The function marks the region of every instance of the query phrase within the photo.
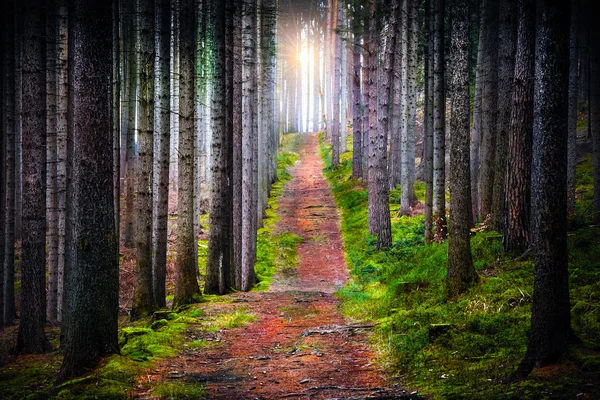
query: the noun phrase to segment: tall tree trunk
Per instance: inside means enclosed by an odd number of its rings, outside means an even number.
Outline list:
[[[578,31],[579,26],[578,19],[580,5],[580,1],[571,1],[570,41],[569,85],[569,102],[568,129],[569,133],[568,138],[568,156],[567,179],[567,200],[568,214],[571,215],[575,213],[576,197],[576,176],[577,154],[577,115],[579,84],[579,73],[580,53]]]
[[[594,171],[593,175],[594,185],[594,222],[600,223],[600,42],[600,33],[595,29],[590,36],[590,69],[589,73],[591,86],[589,96],[590,100],[589,103],[589,119],[591,123],[591,129],[593,148],[593,166]]]
[[[506,196],[507,208],[505,214],[503,247],[505,251],[511,251],[521,255],[529,246],[530,229],[531,179],[531,158],[532,150],[534,79],[535,43],[535,0],[519,0],[518,13],[519,17],[518,28],[518,38],[514,77],[514,87],[509,138],[507,180],[506,187],[507,191]]]
[[[332,41],[335,51],[335,56],[333,80],[333,95],[332,106],[333,104],[331,139],[332,147],[332,166],[338,166],[340,161],[340,139],[341,135],[340,128],[341,82],[340,83],[341,75],[341,33],[335,33],[340,22],[338,3],[339,4],[341,0],[334,0],[333,9],[335,10],[334,17],[334,40]]]
[[[16,349],[21,353],[42,353],[49,347],[44,330],[46,319],[46,266],[45,247],[46,217],[45,213],[46,197],[46,107],[45,87],[46,83],[45,66],[45,27],[40,0],[31,0],[25,3],[26,10],[24,14],[23,37],[24,52],[23,57],[23,118],[22,122],[23,138],[23,223],[22,240],[21,315]]]
[[[120,99],[122,78],[120,64],[120,35],[120,2],[123,0],[114,0],[112,9],[113,25],[113,57],[112,61],[113,69],[112,96],[112,123],[113,149],[113,202],[115,223],[116,241],[120,244],[120,236],[121,206],[120,202],[121,194],[121,134],[120,130],[121,126],[121,103]],[[117,245],[117,257],[120,258],[120,249]]]
[[[47,265],[48,271],[47,286],[46,319],[51,322],[57,321],[57,291],[58,269],[58,223],[57,200],[57,146],[56,115],[57,104],[56,91],[56,63],[57,59],[56,48],[56,4],[50,0],[47,14],[46,25],[46,37],[48,38],[46,48],[46,98],[47,112],[46,116],[47,152],[46,168],[47,172],[47,200],[46,204],[47,210],[47,236],[46,240],[47,252]]]
[[[424,179],[426,188],[424,212],[424,226],[425,224],[424,239],[426,244],[430,244],[433,240],[433,222],[432,218],[433,212],[433,40],[434,36],[433,27],[434,26],[432,4],[433,0],[425,0],[425,20],[424,29],[426,40],[424,59],[424,138],[423,142],[424,154]]]
[[[434,76],[433,91],[433,127],[434,131],[433,146],[433,208],[434,241],[441,241],[445,239],[447,234],[445,196],[445,107],[446,103],[445,94],[445,76],[444,43],[445,0],[432,0],[434,12],[434,59],[433,72]]]
[[[236,100],[233,104],[232,117],[232,128],[233,132],[232,145],[233,156],[232,175],[232,204],[233,210],[232,215],[233,223],[232,221],[233,259],[231,265],[231,281],[232,287],[236,290],[241,290],[242,286],[242,279],[244,246],[247,242],[243,237],[243,182],[242,178],[243,174],[243,141],[242,120],[243,116],[242,111],[242,102]],[[239,50],[233,52],[233,99],[242,99],[242,54]],[[242,49],[242,9],[241,4],[233,2],[233,43],[234,49]]]
[[[123,12],[124,24],[130,27],[127,32],[128,36],[124,38],[125,46],[127,50],[128,98],[128,115],[127,130],[125,187],[126,185],[125,204],[125,218],[124,246],[130,248],[134,248],[135,222],[135,202],[136,180],[136,165],[135,136],[135,125],[137,99],[138,75],[137,51],[138,47],[137,33],[137,19],[134,12],[135,8],[135,0],[123,0]]]
[[[112,41],[111,1],[90,2],[75,0],[71,3],[70,30],[70,65],[72,69],[71,95],[73,138],[73,234],[73,241],[77,244],[75,257],[67,273],[65,284],[65,316],[62,333],[63,339],[64,357],[58,377],[59,382],[95,366],[102,355],[118,353],[118,311],[119,269],[112,192],[112,138],[110,125],[111,111]]]
[[[400,215],[410,215],[409,174],[409,166],[410,162],[409,149],[409,140],[410,133],[408,128],[409,112],[408,73],[408,69],[409,47],[408,43],[409,39],[409,0],[401,0],[399,35],[400,41],[400,64],[400,83],[401,87],[400,110],[400,161],[401,165],[400,170],[400,181],[402,188]],[[414,157],[412,161],[414,164]]]
[[[348,151],[347,144],[347,129],[348,95],[348,61],[346,41],[344,32],[347,32],[345,8],[343,8],[343,1],[340,1],[338,5],[338,30],[341,30],[338,43],[340,47],[341,53],[340,83],[341,87],[340,101],[341,105],[340,114],[340,153],[342,154]]]
[[[5,143],[5,178],[2,192],[5,203],[5,212],[3,222],[4,241],[0,244],[3,248],[4,257],[0,266],[3,273],[2,281],[3,291],[2,307],[0,313],[5,324],[12,324],[15,318],[14,295],[15,222],[16,162],[16,100],[15,53],[16,49],[15,42],[15,3],[11,2],[5,15],[5,23],[2,28],[4,36],[3,40],[6,57],[3,57],[3,68],[2,125],[6,136]]]
[[[179,153],[178,170],[179,174],[178,183],[178,222],[176,274],[175,294],[173,304],[176,307],[196,301],[200,294],[197,278],[197,239],[194,235],[193,193],[194,179],[194,167],[193,163],[194,145],[193,141],[194,129],[194,70],[195,28],[196,14],[194,10],[195,0],[180,0],[179,8],[180,60],[179,93],[180,97],[179,106]]]
[[[153,287],[155,308],[166,308],[166,278],[167,256],[168,226],[169,159],[170,149],[170,68],[171,0],[156,0],[156,41],[155,46],[157,59],[155,63],[156,67],[155,108],[156,119],[155,128],[156,135],[159,139],[158,166],[158,189],[156,195],[157,202],[155,250],[153,268]]]
[[[314,66],[313,75],[313,125],[313,131],[315,132],[319,131],[320,127],[319,106],[322,89],[320,80],[321,74],[321,62],[320,53],[321,43],[320,36],[321,32],[318,20],[315,20],[313,27],[313,54],[314,52],[313,61]]]
[[[516,0],[505,0],[500,8],[499,16],[500,20],[498,58],[498,104],[497,132],[494,163],[494,178],[491,217],[491,225],[493,229],[502,230],[503,217],[505,209],[505,193],[507,152],[508,144],[508,133],[510,122],[515,62],[516,34]]]
[[[407,108],[407,135],[407,181],[403,188],[402,193],[406,193],[409,205],[411,207],[416,200],[414,185],[416,177],[415,162],[415,151],[417,135],[416,123],[417,121],[417,79],[419,38],[420,34],[418,24],[418,8],[419,4],[418,0],[409,0],[408,9],[407,68],[407,97],[408,101]]]
[[[353,106],[352,104],[353,127],[353,154],[352,177],[355,179],[361,179],[363,175],[362,166],[363,151],[362,136],[363,129],[362,125],[363,119],[362,106],[361,79],[361,71],[362,67],[361,63],[362,49],[361,43],[362,35],[359,33],[361,28],[360,23],[360,11],[355,8],[353,18],[354,44],[352,54],[353,60],[352,94]]]
[[[478,46],[474,97],[473,120],[473,124],[471,136],[470,163],[471,179],[471,198],[473,222],[477,222],[479,214],[479,189],[480,167],[480,155],[482,144],[482,116],[483,112],[482,108],[483,100],[483,83],[486,67],[483,63],[485,58],[484,56],[486,49],[484,46],[489,27],[487,25],[487,11],[482,3],[480,10]]]
[[[368,183],[368,163],[371,125],[371,84],[372,79],[376,79],[376,77],[371,78],[372,67],[372,58],[374,55],[372,49],[371,31],[376,31],[371,29],[371,24],[375,22],[371,20],[370,10],[365,6],[364,14],[363,31],[365,36],[363,41],[364,43],[362,76],[363,86],[363,117],[362,140],[363,145],[362,152],[363,159],[362,161],[363,181]],[[376,64],[374,68],[376,71]]]
[[[392,81],[392,106],[390,124],[390,136],[389,134],[390,145],[389,164],[388,168],[390,180],[390,189],[395,189],[402,181],[402,164],[403,138],[402,134],[403,124],[403,110],[402,106],[404,101],[402,64],[404,52],[403,29],[406,18],[406,14],[402,11],[398,11],[396,29],[396,37],[398,42],[395,46],[394,63]],[[400,5],[404,6],[404,2],[399,0]]]
[[[535,367],[540,367],[558,361],[567,348],[570,331],[570,311],[568,279],[567,220],[567,195],[566,191],[568,94],[569,17],[570,3],[552,0],[538,0],[537,4],[533,149],[532,182],[532,223],[531,228],[532,242],[535,258],[534,286],[530,334],[525,357],[521,365],[521,371],[527,373]]]
[[[371,51],[371,56],[369,61],[371,70],[369,75],[370,95],[369,103],[370,123],[369,137],[370,143],[369,150],[368,191],[369,195],[368,202],[369,232],[377,237],[377,249],[391,247],[391,223],[389,207],[388,190],[389,183],[387,173],[387,133],[389,113],[388,107],[390,77],[395,38],[393,33],[389,35],[385,48],[383,64],[377,68],[376,43],[376,24],[372,23],[370,27]],[[375,15],[375,0],[369,0],[369,13],[373,19]],[[393,21],[390,25],[390,32],[394,32]],[[379,72],[379,76],[375,75]]]
[[[11,31],[13,22],[12,17],[12,9],[13,5],[10,1],[9,3],[0,8],[2,15],[0,19],[2,23],[2,28],[0,31],[0,54],[2,54],[2,61],[0,64],[0,93],[2,93],[2,100],[0,100],[0,187],[2,191],[0,195],[0,222],[5,223],[5,215],[6,199],[5,195],[6,171],[5,157],[6,153],[6,139],[9,133],[5,130],[4,119],[5,103],[4,99],[11,101],[5,94],[4,88],[6,83],[4,79],[7,69],[8,60],[12,59],[12,52],[6,51],[6,46],[7,40],[15,35],[7,35],[7,31]],[[0,333],[4,328],[4,271],[3,267],[4,259],[4,227],[0,228]]]
[[[495,169],[494,165],[497,127],[498,73],[498,25],[499,3],[494,0],[483,0],[481,12],[486,14],[487,23],[481,27],[486,31],[482,34],[484,41],[483,47],[484,51],[482,63],[485,70],[483,74],[482,103],[482,133],[480,155],[479,202],[480,219],[485,220],[492,211],[493,186]]]
[[[66,0],[58,0],[58,37],[57,92],[57,163],[58,220],[58,247],[59,251],[57,289],[57,320],[62,322],[62,309],[65,266],[67,251],[67,183],[68,175],[72,173],[68,168],[71,157],[69,157],[68,144],[71,138],[68,127],[68,103],[69,99],[68,58],[68,6]]]
[[[171,149],[170,156],[169,198],[173,200],[169,202],[169,212],[179,214],[178,200],[179,196],[179,135],[180,129],[179,125],[180,119],[179,109],[180,99],[180,0],[172,0],[172,4],[171,55],[170,67],[171,79],[171,102],[170,107],[171,117],[170,121],[171,129],[171,141],[170,145]]]
[[[231,199],[229,195],[229,183],[231,179],[229,167],[229,153],[231,149],[229,141],[228,122],[226,121],[229,107],[228,101],[233,101],[227,93],[229,74],[227,66],[229,48],[230,44],[227,39],[232,39],[228,30],[233,28],[233,23],[226,20],[233,17],[230,3],[225,8],[221,5],[215,9],[215,17],[216,23],[213,43],[215,51],[213,76],[214,82],[214,89],[212,101],[212,127],[213,131],[211,172],[212,176],[211,196],[209,218],[208,252],[207,257],[204,294],[224,294],[230,287],[230,258],[231,241],[229,225],[229,216],[231,212]]]
[[[133,306],[131,312],[132,320],[144,317],[152,313],[154,308],[154,301],[152,271],[152,236],[153,218],[152,189],[153,185],[154,107],[154,1],[148,0],[137,0],[139,45],[139,49],[137,62],[139,71],[139,103],[138,120],[139,164],[137,182],[136,211],[136,273],[134,287]]]
[[[469,119],[470,115],[469,108],[470,101],[469,90],[469,9],[467,0],[453,0],[451,18],[452,22],[451,47],[450,51],[452,71],[451,76],[451,128],[450,203],[450,228],[448,244],[448,268],[446,284],[446,298],[453,299],[479,279],[473,265],[470,244],[470,228],[472,224],[470,198],[471,200],[469,146]]]

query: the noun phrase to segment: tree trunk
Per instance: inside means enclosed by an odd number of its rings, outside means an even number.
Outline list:
[[[505,0],[500,8],[499,16],[500,20],[498,58],[498,112],[494,167],[494,178],[491,217],[491,227],[496,230],[502,230],[502,226],[505,207],[505,192],[508,139],[508,132],[510,124],[515,63],[516,33],[516,0]]]
[[[568,280],[567,221],[567,198],[566,187],[567,150],[569,23],[570,3],[551,0],[538,0],[537,5],[535,73],[532,184],[532,243],[535,259],[534,285],[531,327],[526,354],[520,368],[525,375],[535,367],[541,367],[558,361],[567,348],[570,331],[570,310]]]
[[[432,4],[433,0],[425,0],[425,23],[424,27],[425,37],[424,72],[424,138],[423,142],[424,154],[424,178],[426,189],[424,211],[424,239],[426,244],[430,244],[433,240],[433,222],[432,218],[433,210],[433,41],[434,33],[432,28],[434,27]]]
[[[173,304],[174,308],[196,301],[200,294],[197,278],[197,239],[194,235],[193,193],[194,181],[194,167],[193,163],[194,145],[193,141],[194,133],[194,72],[195,26],[196,14],[194,10],[195,0],[181,0],[179,6],[180,61],[179,90],[180,99],[179,104],[179,153],[178,170],[178,226],[175,294]]]
[[[439,242],[445,239],[447,234],[446,219],[445,194],[445,107],[446,103],[445,96],[445,72],[444,49],[444,30],[445,0],[432,0],[434,12],[434,59],[433,72],[434,76],[433,91],[433,136],[433,210],[434,240]]]
[[[313,54],[314,52],[313,61],[314,66],[313,77],[313,126],[313,131],[316,132],[320,129],[319,107],[321,92],[322,91],[321,86],[320,77],[321,73],[320,66],[321,59],[320,58],[320,48],[321,46],[319,21],[315,20],[313,27]]]
[[[503,247],[505,251],[512,251],[517,254],[522,254],[529,246],[531,182],[531,154],[532,150],[534,78],[535,40],[535,0],[519,0],[519,6],[518,39],[515,65],[513,97],[509,138],[507,180],[506,187],[507,191],[506,196],[507,208],[505,214]]]
[[[333,19],[335,20],[333,29],[334,33],[332,44],[335,52],[335,56],[333,80],[332,107],[333,105],[332,120],[331,140],[332,146],[332,166],[335,167],[339,165],[341,132],[340,129],[341,83],[340,81],[341,77],[341,34],[335,32],[341,19],[339,16],[339,9],[338,5],[341,0],[333,0],[333,10],[335,10]]]
[[[347,144],[347,128],[348,94],[348,62],[347,47],[345,37],[345,32],[347,31],[345,10],[343,7],[343,1],[340,1],[338,5],[338,28],[341,32],[338,39],[338,43],[340,47],[341,53],[340,83],[341,87],[340,114],[340,155],[348,151]]]
[[[124,25],[131,27],[128,30],[128,36],[124,38],[125,46],[127,50],[128,98],[128,117],[127,130],[125,187],[126,185],[125,206],[125,218],[124,246],[130,248],[135,246],[134,240],[135,230],[135,204],[136,174],[135,125],[137,98],[138,75],[137,52],[138,46],[137,33],[137,19],[134,14],[135,4],[135,0],[123,0],[123,9]]]
[[[156,0],[156,41],[155,46],[157,58],[155,62],[156,67],[155,108],[156,119],[155,128],[156,135],[159,139],[158,166],[158,189],[156,195],[157,202],[156,217],[156,229],[155,250],[153,268],[153,281],[154,303],[156,308],[166,308],[166,277],[168,230],[168,202],[169,180],[170,128],[170,75],[169,71],[170,59],[171,6],[171,0]]]
[[[71,4],[70,28],[69,35],[71,53],[69,62],[72,69],[71,95],[73,138],[73,229],[73,241],[77,244],[75,257],[65,279],[65,316],[62,333],[64,357],[58,377],[59,383],[94,366],[102,355],[118,353],[118,312],[119,268],[112,191],[112,139],[110,123],[111,113],[112,43],[111,1],[88,2],[75,0]]]
[[[448,244],[448,268],[446,284],[446,299],[453,299],[479,279],[473,265],[470,244],[470,228],[472,224],[470,198],[471,200],[469,146],[469,119],[470,115],[469,108],[470,101],[469,92],[469,9],[467,0],[453,0],[451,17],[452,23],[451,46],[450,51],[452,71],[451,76],[451,133],[450,196],[450,228]]]
[[[21,315],[17,345],[17,351],[24,354],[45,352],[49,346],[44,330],[46,319],[46,265],[45,249],[46,215],[45,211],[46,199],[46,104],[45,87],[46,83],[45,66],[45,29],[41,1],[31,0],[25,3],[26,10],[24,14],[23,37],[24,52],[23,57],[23,118],[22,122],[23,138],[23,214],[21,280]]]
[[[482,63],[485,70],[483,74],[482,103],[482,120],[481,124],[482,133],[480,154],[479,201],[480,219],[485,220],[492,211],[493,186],[494,178],[494,165],[497,127],[498,73],[498,25],[499,3],[494,0],[483,0],[481,11],[486,14],[485,18],[487,23],[481,26],[485,31],[482,35],[484,53]]]
[[[4,239],[0,244],[3,248],[4,257],[1,261],[3,296],[0,312],[3,316],[2,320],[6,324],[12,324],[15,318],[14,295],[15,219],[15,199],[16,183],[15,178],[16,166],[16,141],[15,74],[15,15],[14,10],[15,4],[11,2],[4,17],[6,22],[2,27],[4,51],[7,56],[3,58],[3,74],[2,125],[5,136],[4,183],[2,190],[5,203],[3,224],[2,228]]]
[[[170,67],[171,81],[171,116],[170,120],[171,130],[171,152],[170,157],[169,198],[173,200],[169,202],[169,212],[179,214],[178,201],[179,197],[179,135],[180,129],[179,125],[180,119],[179,109],[180,99],[180,5],[180,0],[173,0],[171,13],[172,17],[171,44],[171,63]]]
[[[580,1],[571,1],[570,41],[569,85],[569,102],[568,129],[569,133],[568,138],[568,157],[567,180],[567,199],[568,215],[574,215],[576,208],[576,176],[577,154],[577,114],[579,83],[579,73],[580,53],[578,31],[579,26],[578,19],[580,5]]]
[[[409,174],[409,166],[410,162],[409,149],[409,140],[410,133],[408,128],[409,112],[409,104],[410,100],[408,90],[408,69],[409,47],[408,43],[409,39],[409,0],[401,0],[399,35],[400,45],[400,64],[400,81],[401,87],[400,110],[400,161],[401,165],[400,172],[400,181],[402,189],[400,215],[410,215]]]
[[[58,44],[57,85],[57,155],[58,159],[57,172],[58,210],[58,247],[59,251],[57,289],[57,320],[62,322],[62,309],[65,265],[67,253],[67,180],[71,173],[69,151],[68,144],[72,137],[68,128],[68,112],[69,90],[68,67],[69,63],[68,56],[68,8],[66,0],[59,0],[58,11]]]
[[[595,29],[590,37],[591,52],[590,71],[589,70],[591,84],[590,93],[590,118],[593,147],[594,187],[594,221],[600,224],[600,42],[600,35]]]
[[[416,176],[415,165],[415,151],[417,135],[416,127],[417,113],[417,80],[419,33],[418,20],[418,8],[419,4],[418,0],[409,0],[408,8],[409,16],[408,14],[407,71],[407,97],[408,101],[407,108],[407,181],[403,188],[402,192],[406,193],[409,206],[416,202],[416,197],[414,189],[414,185]]]
[[[138,0],[137,6],[138,18],[139,51],[137,60],[139,73],[139,103],[138,120],[139,164],[137,182],[136,211],[136,273],[134,287],[133,306],[131,312],[132,320],[139,319],[151,314],[154,308],[154,301],[152,271],[152,245],[153,209],[152,198],[154,130],[154,29],[154,1],[146,0]]]
[[[369,66],[371,70],[369,75],[370,95],[369,103],[370,123],[369,137],[370,143],[369,150],[368,191],[369,195],[368,202],[369,232],[378,237],[377,244],[378,249],[386,248],[391,246],[391,225],[388,194],[387,157],[387,141],[389,84],[395,38],[393,33],[389,35],[385,47],[384,64],[377,68],[376,43],[376,24],[372,23],[370,27],[371,51]],[[369,0],[369,12],[373,19],[375,15],[375,0]],[[395,31],[393,21],[390,25],[390,33]],[[379,76],[375,75],[379,72]]]
[[[363,147],[362,140],[362,135],[363,129],[362,125],[363,119],[362,107],[361,78],[361,71],[362,67],[361,63],[362,49],[361,42],[362,36],[359,32],[361,28],[359,18],[360,12],[355,9],[353,17],[354,44],[353,49],[353,66],[352,89],[352,97],[353,103],[352,107],[353,127],[353,153],[352,178],[357,179],[361,179],[363,175],[362,166],[362,160],[363,156],[362,151]]]
[[[484,77],[486,67],[483,63],[485,58],[484,55],[486,50],[484,47],[486,34],[489,28],[487,25],[487,12],[483,4],[480,7],[479,31],[475,85],[473,116],[473,124],[471,136],[470,162],[471,184],[471,192],[472,216],[474,224],[478,221],[479,211],[479,191],[480,163],[480,156],[482,140],[482,112]]]
[[[213,86],[214,90],[212,100],[212,128],[213,132],[211,173],[212,179],[209,219],[208,251],[206,265],[205,294],[224,294],[230,287],[230,256],[231,240],[229,226],[229,216],[231,212],[231,200],[229,194],[229,181],[231,180],[228,160],[231,147],[229,141],[227,116],[228,112],[228,101],[233,101],[227,94],[227,64],[228,44],[226,38],[231,35],[227,30],[233,27],[233,23],[227,23],[227,17],[233,17],[231,11],[231,4],[225,6],[221,5],[215,8],[215,17],[216,23],[213,41],[215,51],[213,76],[214,82]],[[228,13],[224,12],[227,7]]]

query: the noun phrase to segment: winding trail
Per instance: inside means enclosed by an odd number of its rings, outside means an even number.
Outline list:
[[[348,278],[339,227],[340,220],[330,188],[321,171],[323,167],[318,151],[316,134],[303,135],[299,161],[290,171],[293,177],[287,184],[280,199],[278,212],[280,216],[275,232],[294,232],[304,239],[298,247],[299,265],[293,277],[276,275],[268,293],[238,293],[231,295],[233,302],[212,304],[205,310],[207,314],[218,313],[244,305],[257,317],[257,321],[244,327],[208,334],[221,345],[197,350],[186,350],[180,357],[169,360],[156,373],[162,377],[148,375],[149,380],[168,378],[201,383],[207,387],[206,399],[377,399],[408,398],[406,391],[397,387],[388,387],[381,370],[374,362],[374,355],[367,347],[369,327],[349,324],[338,310],[339,300],[332,294],[347,282]]]

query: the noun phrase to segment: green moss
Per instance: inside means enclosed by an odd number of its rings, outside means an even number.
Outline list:
[[[195,384],[171,383],[163,383],[154,387],[152,391],[152,395],[162,399],[176,400],[183,399],[196,399],[205,395],[205,390],[203,386]]]
[[[582,376],[562,376],[558,379],[542,375],[534,375],[521,382],[514,380],[513,375],[525,353],[531,314],[534,262],[528,259],[513,260],[514,256],[502,252],[502,235],[497,232],[479,232],[472,237],[471,244],[475,267],[481,277],[480,282],[454,302],[444,302],[444,283],[447,271],[447,243],[426,246],[423,241],[423,216],[399,217],[396,212],[401,195],[401,186],[390,192],[393,246],[383,251],[376,251],[376,239],[368,233],[368,194],[362,182],[351,179],[351,154],[346,154],[338,168],[330,167],[330,148],[321,141],[321,153],[326,165],[324,172],[332,187],[337,204],[342,213],[341,229],[352,280],[336,294],[342,299],[342,310],[347,317],[358,320],[370,320],[378,323],[371,338],[372,344],[393,374],[402,375],[404,384],[436,398],[450,399],[467,398],[546,398],[550,392],[557,398],[574,397],[579,391],[600,395],[598,388],[583,388]],[[595,353],[600,347],[600,249],[600,227],[584,226],[569,236],[570,274],[573,326],[588,352],[577,357],[569,356],[578,367],[589,371],[588,382],[598,379],[599,356]],[[578,164],[579,181],[585,183],[592,170],[588,161]],[[419,183],[415,187],[418,197],[422,197],[424,188]],[[588,193],[583,199],[592,200]]]

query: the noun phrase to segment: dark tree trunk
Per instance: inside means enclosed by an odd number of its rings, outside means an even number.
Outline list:
[[[177,258],[175,292],[173,303],[174,308],[196,301],[200,294],[197,278],[197,240],[194,236],[193,189],[194,184],[193,159],[194,105],[194,69],[195,29],[196,13],[194,9],[195,0],[181,0],[179,7],[180,37],[180,74],[179,93],[180,97],[179,110],[179,153],[178,172],[179,172]]]
[[[470,228],[472,224],[471,209],[469,126],[469,106],[470,102],[469,91],[469,9],[467,0],[453,0],[451,18],[452,22],[451,47],[450,51],[452,71],[451,76],[451,128],[450,203],[450,228],[448,244],[448,270],[446,284],[446,299],[453,299],[479,279],[473,265],[470,244]]]
[[[341,92],[341,60],[342,48],[341,33],[335,32],[341,20],[338,4],[342,0],[333,0],[333,10],[334,29],[332,44],[334,51],[334,64],[332,101],[332,127],[331,132],[332,154],[332,166],[335,167],[339,165],[341,132],[340,120]]]
[[[567,348],[570,330],[570,310],[568,282],[567,217],[566,169],[567,165],[568,74],[569,46],[569,2],[554,0],[537,0],[535,76],[532,183],[532,246],[535,258],[534,286],[530,335],[526,354],[520,368],[524,375],[536,367],[540,367],[558,361]]]
[[[589,110],[590,108],[589,118],[591,122],[591,130],[593,146],[594,186],[594,221],[600,224],[600,41],[600,34],[598,30],[594,30],[592,35],[590,35],[591,54],[590,71],[589,70],[591,87],[589,92],[590,100]]]
[[[567,197],[568,215],[574,215],[576,208],[576,175],[577,153],[577,119],[578,97],[580,80],[579,73],[579,67],[581,50],[579,46],[578,34],[579,26],[578,20],[580,4],[579,0],[571,2],[570,41],[569,86],[568,137],[568,158],[567,181]]]
[[[445,0],[433,0],[434,20],[434,53],[433,57],[434,61],[433,70],[434,77],[433,88],[433,214],[434,240],[439,242],[445,239],[447,234],[445,195],[445,112],[446,105],[445,88],[444,32],[445,6]]]
[[[503,247],[505,251],[511,251],[521,255],[529,246],[531,181],[531,161],[533,122],[533,102],[535,46],[535,0],[519,0],[518,13],[519,17],[518,28],[518,38],[514,78],[514,85],[510,128],[509,129],[508,167],[507,172],[506,195],[507,209],[505,214]]]
[[[132,320],[144,317],[151,314],[154,308],[154,303],[152,271],[152,243],[153,209],[152,198],[154,130],[154,65],[154,1],[148,0],[138,0],[137,9],[139,21],[138,29],[139,41],[138,63],[139,69],[139,101],[138,122],[139,164],[137,182],[136,211],[136,273],[134,287],[133,306],[131,312]]]
[[[2,29],[4,49],[3,70],[2,126],[5,137],[3,141],[5,146],[4,171],[4,183],[2,187],[2,197],[5,203],[4,212],[2,222],[3,240],[0,244],[3,249],[4,256],[1,260],[2,280],[3,292],[2,307],[0,313],[5,324],[12,324],[15,318],[14,297],[14,266],[15,232],[15,199],[16,183],[15,179],[16,147],[16,125],[15,121],[16,113],[15,104],[16,100],[15,73],[15,25],[14,1],[6,7],[5,22]]]
[[[102,355],[118,353],[118,307],[119,269],[113,205],[111,111],[112,41],[111,0],[93,2],[72,0],[70,10],[69,46],[71,73],[71,91],[70,98],[73,135],[73,174],[72,239],[76,246],[75,256],[69,264],[65,279],[64,320],[62,334],[64,357],[58,377],[59,383],[94,366]]]
[[[29,0],[25,5],[23,32],[24,51],[23,56],[23,118],[22,122],[23,142],[23,193],[22,238],[21,315],[17,345],[17,350],[21,353],[42,353],[49,347],[44,331],[46,319],[46,267],[45,247],[46,217],[45,213],[46,191],[46,109],[45,86],[46,82],[45,67],[45,29],[41,1]]]
[[[483,221],[491,214],[494,176],[494,165],[497,127],[498,53],[498,26],[499,4],[496,0],[484,0],[481,8],[487,22],[481,27],[486,31],[481,35],[484,42],[482,46],[484,53],[482,57],[483,78],[482,85],[482,105],[481,138],[479,178],[479,207],[480,217]]]
[[[212,158],[211,168],[212,180],[209,222],[208,251],[206,265],[205,294],[223,294],[228,290],[230,285],[231,239],[229,226],[231,211],[230,187],[231,175],[229,167],[229,158],[231,149],[227,117],[229,110],[228,101],[233,101],[231,93],[227,94],[229,77],[228,62],[229,40],[233,40],[228,30],[233,27],[233,23],[226,20],[233,17],[230,2],[225,8],[222,4],[216,7],[214,16],[216,22],[213,45],[214,49],[213,95],[212,100]]]
[[[502,230],[502,226],[505,207],[505,194],[507,151],[508,145],[508,133],[510,122],[515,63],[516,31],[516,0],[504,0],[500,9],[500,18],[498,59],[498,102],[497,135],[495,148],[493,193],[491,215],[491,225],[493,229]]]
[[[369,110],[370,118],[369,139],[370,143],[369,149],[368,189],[369,197],[368,202],[369,232],[377,237],[377,249],[391,247],[391,225],[388,194],[387,155],[387,131],[389,84],[389,78],[391,71],[391,57],[393,50],[393,45],[389,39],[385,49],[385,65],[380,66],[380,76],[377,80],[378,65],[376,48],[376,24],[372,23],[370,27],[371,53],[369,60]],[[375,0],[369,0],[369,12],[372,19],[375,15]],[[384,94],[378,98],[378,91]],[[379,99],[379,108],[377,103]]]
[[[154,302],[157,308],[166,308],[166,276],[167,254],[168,224],[169,159],[170,149],[170,43],[171,17],[171,0],[156,0],[156,39],[155,46],[157,58],[156,63],[156,94],[155,111],[156,115],[155,134],[159,137],[158,168],[158,189],[156,195],[157,202],[156,215],[156,229],[155,250],[153,268],[153,280]]]
[[[432,0],[425,0],[425,20],[424,29],[425,35],[424,74],[424,135],[423,145],[424,159],[424,178],[426,189],[424,211],[424,223],[425,227],[424,236],[425,243],[428,244],[433,241],[433,222],[432,218],[433,210],[433,42],[434,32],[432,31],[433,25]]]
[[[487,23],[487,12],[482,3],[479,12],[479,32],[476,71],[476,74],[473,114],[473,124],[471,136],[471,148],[470,152],[471,174],[471,198],[473,222],[476,223],[479,215],[479,194],[480,162],[480,156],[482,141],[482,123],[483,83],[485,71],[485,66],[483,65],[485,50],[484,46],[488,28]]]
[[[363,146],[362,141],[362,134],[363,130],[362,123],[362,97],[360,85],[361,83],[361,63],[362,47],[360,42],[362,35],[358,34],[360,27],[359,11],[355,10],[355,14],[353,18],[353,29],[355,33],[354,37],[353,58],[352,96],[353,103],[352,107],[353,123],[353,153],[352,176],[355,179],[361,179],[363,175],[362,166],[362,160],[363,156],[362,151]]]

